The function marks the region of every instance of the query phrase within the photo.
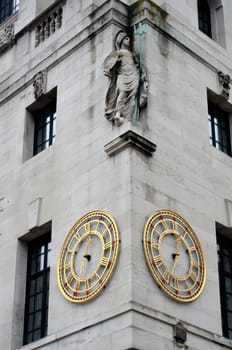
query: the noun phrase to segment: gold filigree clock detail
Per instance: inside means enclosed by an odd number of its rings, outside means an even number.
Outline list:
[[[147,263],[153,277],[158,284],[168,295],[177,300],[183,302],[189,302],[195,300],[201,293],[204,287],[206,278],[206,267],[204,255],[198,238],[194,231],[184,218],[173,211],[164,209],[156,212],[149,218],[145,226],[143,238],[144,251]]]
[[[111,276],[118,258],[119,248],[119,235],[116,223],[110,215],[103,211],[92,211],[79,219],[70,230],[64,242],[60,253],[57,270],[57,276],[59,287],[65,298],[72,302],[80,303],[85,302],[95,297],[105,286]]]

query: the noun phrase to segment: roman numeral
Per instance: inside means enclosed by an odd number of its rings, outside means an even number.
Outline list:
[[[85,224],[85,229],[86,233],[87,233],[91,232],[90,221],[86,221],[88,222]]]
[[[76,292],[80,291],[80,281],[79,278],[76,282],[74,289],[76,290]]]
[[[154,257],[153,260],[153,265],[157,265],[155,266],[160,267],[163,263],[163,262],[160,255],[158,255]]]
[[[110,241],[104,244],[104,250],[106,250],[110,248],[111,248],[112,244],[112,241]]]
[[[192,271],[190,275],[191,276],[189,276],[191,280],[195,283],[197,279],[197,277]]]
[[[161,218],[160,216],[160,220],[165,230],[168,230],[167,222],[162,218],[164,217]]]
[[[193,260],[192,264],[194,268],[195,266],[198,270],[200,267],[200,265],[198,261]]]
[[[78,232],[74,232],[76,233],[72,236],[78,241],[79,241],[81,237],[79,233]]]
[[[162,276],[164,280],[165,279],[167,282],[168,280],[170,284],[170,277],[171,277],[169,272],[167,268],[165,268],[165,271],[164,271]]]
[[[177,289],[179,288],[178,283],[178,278],[176,277],[174,277],[172,278],[173,282],[173,286],[176,290]]]
[[[152,243],[151,246],[153,248],[159,250],[160,248],[160,244],[156,243]]]
[[[64,270],[71,269],[71,262],[67,263],[69,264],[65,264],[62,268]]]
[[[89,290],[90,286],[88,278],[87,280],[86,278],[85,283],[86,290]]]
[[[110,261],[109,258],[105,257],[102,257],[100,263],[102,264],[100,265],[108,266]]]
[[[101,276],[96,272],[95,273],[96,279],[99,280],[100,280]]]
[[[72,282],[72,281],[74,278],[71,272],[66,276],[67,283],[70,285]]]

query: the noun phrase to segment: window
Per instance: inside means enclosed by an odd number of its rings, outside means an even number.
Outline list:
[[[35,115],[35,122],[34,143],[34,148],[33,155],[35,155],[54,144],[56,135],[56,105],[57,104],[53,103],[49,105],[38,111]]]
[[[218,264],[219,276],[220,288],[221,310],[222,322],[223,336],[232,339],[232,241],[226,237],[220,234],[217,234],[218,258]]]
[[[212,145],[223,152],[231,156],[231,149],[230,134],[229,115],[217,106],[210,102],[208,104],[208,116],[209,134],[210,144]]]
[[[36,155],[42,151],[48,148],[55,143],[56,137],[56,112],[57,92],[57,88],[54,88],[47,93],[42,95],[33,103],[26,109],[25,122],[25,127],[23,149],[23,161],[25,161]]]
[[[49,289],[50,260],[51,244],[51,236],[50,233],[45,236],[39,238],[29,243],[28,250],[27,280],[26,285],[25,315],[24,322],[24,339],[23,341],[24,345],[41,338],[47,335],[48,315]]]
[[[210,8],[207,0],[198,0],[198,17],[199,29],[209,37],[212,38],[211,23],[211,21]]]
[[[198,8],[198,22],[199,30],[222,46],[226,48],[225,36],[224,19],[223,6],[221,0],[198,0],[197,4]]]
[[[18,10],[19,6],[19,0],[0,0],[0,24],[6,19]]]

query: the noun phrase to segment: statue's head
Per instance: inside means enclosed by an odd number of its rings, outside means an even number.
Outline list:
[[[122,48],[130,50],[130,44],[131,46],[130,36],[125,31],[121,30],[119,31],[118,31],[115,37],[114,43],[115,47],[116,50],[120,50]]]

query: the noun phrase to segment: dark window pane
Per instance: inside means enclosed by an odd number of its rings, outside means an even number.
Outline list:
[[[208,120],[209,136],[210,144],[212,145],[223,152],[231,156],[230,128],[229,125],[229,118],[227,114],[222,110],[221,110],[216,106],[213,103],[209,102],[208,107]]]
[[[34,328],[37,329],[41,327],[41,312],[37,312],[35,313],[34,324]]]
[[[231,270],[230,259],[228,257],[224,257],[224,270],[229,273],[231,272]]]
[[[35,298],[35,310],[37,311],[41,309],[42,307],[42,299],[43,295],[44,294],[40,293],[36,295]]]
[[[229,277],[225,277],[225,285],[226,291],[232,293],[232,279]]]
[[[32,296],[31,298],[30,296],[29,303],[29,313],[35,312],[34,311],[34,296]]]
[[[33,341],[37,340],[41,338],[41,331],[40,330],[36,330],[33,334]]]
[[[56,133],[56,107],[54,103],[37,112],[37,114],[35,117],[35,125],[34,146],[34,155],[38,154],[40,152],[45,149],[49,148],[52,144],[54,144]]]
[[[32,280],[30,281],[29,294],[29,295],[33,295],[35,292],[35,282],[36,281]]]
[[[226,297],[227,309],[232,312],[232,295],[230,294],[226,294]],[[229,323],[229,327],[232,328],[232,323]],[[231,314],[230,317],[231,319]]]
[[[231,330],[232,328],[232,313],[230,312],[228,312],[228,326]]]
[[[33,333],[28,333],[27,338],[26,344],[27,343],[28,343],[32,342],[33,338],[31,337],[33,337]]]
[[[43,288],[43,276],[41,276],[37,278],[36,281],[36,293],[41,292]]]
[[[218,266],[220,286],[221,310],[222,321],[223,331],[223,336],[227,337],[232,339],[232,331],[231,333],[232,327],[232,240],[229,239],[217,233],[218,254],[219,260]]]
[[[31,274],[32,274],[36,273],[37,269],[36,268],[36,258],[34,258],[33,260],[32,258],[31,265]]]
[[[33,314],[29,316],[28,321],[28,330],[29,332],[33,330],[33,326],[34,316]]]
[[[199,29],[205,34],[209,37],[212,38],[211,23],[211,21],[210,8],[207,0],[198,0],[198,17]]]

